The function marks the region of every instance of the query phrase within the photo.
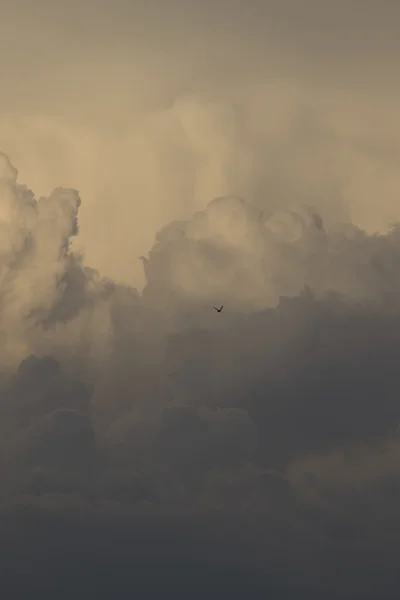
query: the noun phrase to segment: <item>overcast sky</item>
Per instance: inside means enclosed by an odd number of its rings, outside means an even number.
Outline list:
[[[311,0],[190,2],[183,1],[2,1],[0,16],[0,570],[7,597],[88,597],[277,598],[384,600],[399,597],[400,391],[398,368],[400,353],[400,181],[400,129],[398,76],[400,4],[390,0],[337,2]]]

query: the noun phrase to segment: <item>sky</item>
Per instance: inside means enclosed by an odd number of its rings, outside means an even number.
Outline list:
[[[398,597],[400,409],[398,367],[400,352],[400,248],[398,72],[400,5],[390,0],[341,2],[307,0],[203,2],[49,1],[3,0],[0,24],[0,381],[0,561],[5,567],[4,587],[16,597],[101,596],[249,598],[382,599]]]
[[[1,29],[1,70],[8,84],[3,88],[0,106],[0,145],[18,167],[24,182],[38,193],[48,195],[56,185],[78,188],[84,200],[80,216],[79,248],[84,249],[89,263],[111,277],[140,287],[145,285],[141,268],[136,258],[151,247],[155,231],[174,218],[187,218],[214,197],[235,192],[270,212],[289,203],[312,202],[337,218],[349,219],[371,231],[384,229],[399,217],[396,191],[399,124],[397,70],[398,42],[397,25],[400,10],[395,2],[357,1],[349,3],[250,0],[244,9],[243,2],[224,0],[218,3],[175,1],[123,2],[54,2],[38,1],[34,7],[23,1],[5,3]],[[111,240],[116,251],[110,254],[104,246],[105,235]]]

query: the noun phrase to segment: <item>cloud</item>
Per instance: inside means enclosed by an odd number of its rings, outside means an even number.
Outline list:
[[[155,441],[156,451],[160,455],[160,460],[182,471],[184,477],[188,470],[191,475],[198,470],[203,473],[214,466],[235,466],[250,461],[257,442],[257,432],[254,424],[246,412],[240,409],[219,409],[215,411],[199,410],[189,406],[172,406],[164,409]]]
[[[239,197],[226,196],[211,201],[204,211],[197,212],[191,221],[174,223],[159,232],[156,243],[143,260],[147,283],[143,292],[149,300],[165,309],[177,302],[228,302],[232,310],[258,310],[276,305],[281,296],[299,294],[306,284],[320,297],[332,292],[376,306],[387,305],[397,301],[398,293],[395,275],[399,258],[398,227],[394,226],[387,234],[368,235],[357,227],[347,227],[341,223],[325,224],[322,216],[311,207],[278,212],[268,217]]]
[[[13,525],[6,531],[13,541],[18,535],[17,516],[22,509],[28,521],[39,518],[47,541],[40,541],[43,556],[52,556],[55,542],[51,522],[71,530],[71,547],[93,548],[98,535],[106,539],[94,568],[112,570],[129,580],[123,529],[140,532],[134,551],[143,569],[172,553],[171,574],[179,565],[198,563],[193,573],[206,576],[205,556],[212,554],[215,571],[228,588],[235,580],[234,571],[243,565],[245,587],[289,594],[279,574],[288,573],[293,593],[322,595],[329,587],[334,599],[349,588],[354,597],[362,597],[367,589],[378,590],[386,568],[381,557],[376,575],[334,577],[334,569],[344,569],[344,562],[364,570],[368,556],[383,556],[390,562],[397,539],[391,532],[397,520],[399,395],[397,369],[400,348],[397,275],[400,247],[397,226],[382,234],[370,234],[351,223],[336,222],[309,205],[266,214],[238,195],[220,196],[185,220],[171,222],[156,234],[154,244],[143,259],[146,284],[142,293],[127,285],[117,284],[87,266],[84,256],[75,252],[71,242],[78,229],[80,201],[77,191],[60,189],[39,200],[17,180],[17,172],[5,155],[1,155],[0,210],[4,235],[0,255],[0,322],[4,343],[0,355],[1,511],[11,511]],[[16,552],[10,560],[17,572],[27,561]],[[41,565],[36,565],[38,582],[47,580]],[[0,530],[6,528],[7,517],[0,513]],[[223,302],[224,310],[217,314],[211,306]],[[105,550],[109,543],[116,549],[113,557]],[[71,566],[79,570],[78,561],[70,556]],[[370,517],[374,510],[381,515],[376,522]]]
[[[17,172],[11,165],[7,157],[1,155],[1,187],[0,194],[2,239],[1,258],[1,326],[4,342],[2,351],[11,354],[18,351],[18,343],[23,351],[29,328],[43,322],[51,316],[53,308],[60,302],[65,288],[64,279],[69,264],[68,251],[70,239],[77,231],[77,213],[80,203],[79,194],[73,190],[56,189],[50,197],[37,200],[27,188],[17,183]],[[7,337],[11,345],[7,347]]]
[[[398,596],[398,332],[399,201],[398,3],[323,3],[311,0],[228,2],[102,2],[36,3],[34,12],[25,0],[5,1],[0,22],[0,146],[10,158],[0,155],[0,544],[3,589],[13,596],[117,595],[207,597],[381,598]],[[211,307],[224,303],[219,315]]]

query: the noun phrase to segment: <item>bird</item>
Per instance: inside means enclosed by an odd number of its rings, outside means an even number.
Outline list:
[[[223,305],[221,305],[221,307],[219,309],[214,306],[213,307],[216,311],[220,313],[222,311],[223,307]]]

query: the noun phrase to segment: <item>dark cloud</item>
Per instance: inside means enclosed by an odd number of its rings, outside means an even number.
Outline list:
[[[21,362],[15,374],[10,379],[4,390],[1,409],[17,427],[29,426],[35,419],[58,410],[68,409],[81,411],[87,414],[90,410],[90,403],[91,391],[89,386],[80,381],[69,376],[63,372],[57,360],[51,357],[39,357],[32,355]]]
[[[23,594],[69,593],[73,580],[78,597],[95,593],[109,598],[129,589],[141,597],[180,596],[303,598],[390,598],[398,587],[397,564],[399,506],[400,340],[399,286],[400,242],[398,226],[381,235],[371,235],[352,225],[333,222],[311,207],[265,215],[238,196],[219,197],[187,221],[175,222],[160,231],[144,263],[147,284],[143,292],[104,279],[72,251],[70,242],[76,231],[80,200],[76,192],[61,189],[40,200],[17,182],[17,172],[3,155],[0,205],[4,235],[0,252],[0,333],[5,343],[1,353],[0,404],[1,457],[0,512],[1,563],[7,566],[4,584]],[[225,305],[221,314],[212,309],[217,302]]]
[[[36,420],[26,433],[27,446],[25,450],[27,460],[41,464],[50,464],[60,468],[71,466],[81,468],[87,461],[88,456],[92,455],[94,443],[94,435],[92,425],[88,416],[71,409],[58,409]]]

